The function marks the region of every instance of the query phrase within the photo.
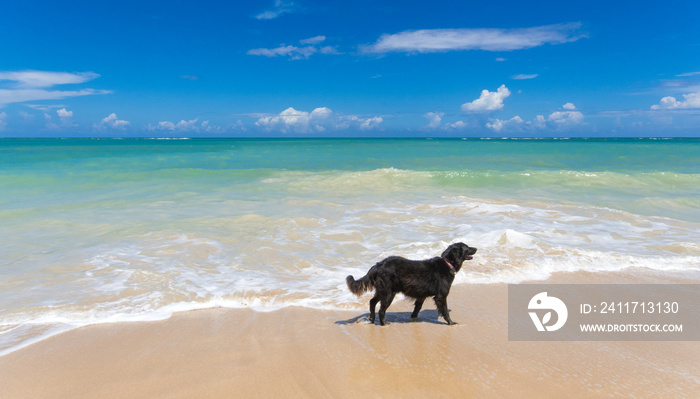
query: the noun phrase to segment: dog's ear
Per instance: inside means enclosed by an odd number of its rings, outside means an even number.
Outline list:
[[[451,244],[441,255],[441,257],[446,260],[453,265],[458,271],[461,266],[462,260],[462,247],[458,244]]]

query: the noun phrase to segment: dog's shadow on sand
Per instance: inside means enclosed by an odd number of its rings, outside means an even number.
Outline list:
[[[446,325],[447,323],[438,319],[438,310],[422,310],[417,318],[410,318],[411,312],[387,312],[385,318],[386,323],[387,325],[395,323],[401,324],[418,323],[425,323]],[[369,313],[366,313],[347,320],[339,320],[334,323],[338,325],[363,324],[371,324],[369,320]],[[379,325],[378,314],[374,324]]]

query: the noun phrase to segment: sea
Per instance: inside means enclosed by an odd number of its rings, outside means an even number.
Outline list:
[[[479,250],[457,275],[456,285],[514,283],[546,279],[556,273],[595,273],[614,272],[696,279],[700,276],[700,139],[284,139],[0,139],[0,356],[56,334],[92,324],[166,319],[176,312],[217,307],[270,311],[293,305],[317,309],[365,309],[367,300],[357,299],[345,287],[345,276],[362,277],[374,263],[391,254],[420,260],[437,256],[452,242],[463,242]]]

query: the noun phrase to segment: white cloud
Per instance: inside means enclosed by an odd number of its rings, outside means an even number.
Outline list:
[[[44,112],[44,118],[46,122],[45,127],[48,130],[55,131],[63,129],[73,128],[79,126],[73,123],[71,119],[73,116],[73,111],[68,111],[64,108],[57,110],[56,112],[59,118],[60,123],[54,123],[50,114]]]
[[[508,51],[531,48],[548,44],[558,44],[576,41],[585,36],[578,33],[581,23],[566,23],[528,28],[512,29],[441,29],[406,31],[395,34],[384,34],[374,44],[360,47],[362,52],[369,53],[409,52],[427,53],[466,50]]]
[[[41,100],[55,100],[81,96],[107,94],[111,94],[113,91],[103,90],[85,89],[74,91],[46,90],[40,89],[21,89],[17,90],[5,89],[0,89],[0,106],[6,105],[12,103],[16,103]]]
[[[319,47],[319,52],[323,54],[341,54],[335,47],[331,46],[325,46],[320,48]]]
[[[462,129],[466,127],[466,124],[462,121],[461,120],[451,124],[445,124],[446,128],[453,129]]]
[[[75,90],[49,90],[52,86],[68,84],[80,84],[99,77],[99,75],[92,72],[70,73],[65,72],[33,71],[10,71],[0,72],[0,81],[6,88],[0,88],[0,107],[12,103],[16,103],[40,100],[54,100],[80,96],[104,94],[110,94],[112,91],[104,90],[87,89]]]
[[[486,124],[486,127],[496,132],[507,131],[527,131],[548,129],[557,130],[564,130],[583,123],[584,116],[581,112],[576,110],[575,105],[571,103],[567,103],[562,107],[566,111],[557,111],[553,112],[546,118],[542,115],[537,115],[535,119],[531,121],[524,121],[520,116],[516,116],[508,120],[492,119]]]
[[[461,120],[453,123],[448,123],[442,124],[443,118],[445,114],[441,112],[428,112],[423,116],[429,120],[429,124],[421,128],[421,130],[457,130],[465,128],[466,124]]]
[[[483,90],[479,98],[469,103],[465,103],[461,107],[462,112],[466,113],[481,112],[489,112],[501,109],[503,108],[503,100],[512,94],[505,85],[501,85],[496,92],[490,92],[487,90]]]
[[[429,123],[426,128],[433,129],[440,127],[444,113],[434,112],[429,112],[424,115],[424,116],[429,119]]]
[[[537,75],[539,74],[520,74],[512,76],[512,79],[517,80],[526,80],[533,79],[539,76]]]
[[[0,131],[4,131],[7,125],[7,115],[5,112],[1,112],[0,115]]]
[[[268,57],[289,56],[292,60],[305,59],[319,51],[317,48],[311,46],[303,47],[298,47],[289,45],[287,46],[282,46],[271,49],[262,48],[252,49],[246,53],[250,55],[259,55]]]
[[[71,111],[67,111],[66,108],[63,108],[56,111],[59,118],[72,118],[73,114],[73,112]]]
[[[372,118],[362,119],[358,119],[360,123],[360,127],[359,125],[360,130],[371,130],[379,127],[379,125],[383,122],[383,118],[381,117],[370,117]]]
[[[696,71],[698,72],[692,72],[675,75],[678,77],[689,77],[693,76],[700,75],[700,71]]]
[[[156,132],[185,133],[218,133],[222,131],[222,127],[211,125],[209,121],[198,122],[200,118],[196,118],[188,121],[182,120],[176,123],[169,121],[161,121],[154,125],[149,124],[146,128],[146,130]]]
[[[582,113],[578,111],[566,111],[562,112],[558,111],[551,114],[548,119],[549,122],[552,122],[562,126],[567,125],[581,123],[584,117]]]
[[[505,128],[518,129],[524,123],[523,119],[518,116],[516,116],[508,120],[493,119],[488,123],[486,124],[487,128],[496,131],[494,132],[499,132]]]
[[[116,113],[112,113],[104,118],[102,120],[99,125],[94,125],[95,129],[102,130],[109,128],[113,129],[124,130],[130,125],[130,121],[122,120],[118,119]]]
[[[321,43],[327,38],[324,36],[317,36],[302,40],[299,43],[305,46],[284,45],[274,48],[260,48],[252,49],[247,52],[248,55],[255,55],[269,57],[288,57],[293,60],[307,59],[311,56],[317,53],[324,54],[340,54],[334,46],[325,46],[321,47],[317,45]]]
[[[324,131],[326,127],[323,127],[322,121],[325,121],[333,112],[326,107],[314,109],[311,113],[297,110],[292,107],[289,107],[278,115],[262,117],[256,122],[256,126],[262,127],[267,130],[279,130],[286,133],[292,131],[298,133],[308,133],[312,131]]]
[[[333,111],[326,107],[320,107],[322,108],[317,108],[312,111],[310,117],[315,119],[324,120],[331,117],[333,115]]]
[[[294,2],[287,2],[280,0],[276,0],[273,9],[265,11],[255,16],[256,19],[263,20],[267,20],[274,19],[284,14],[292,12],[294,6]]]
[[[374,117],[364,118],[353,115],[347,116],[335,113],[330,109],[326,107],[317,108],[310,112],[297,110],[292,107],[290,107],[278,114],[269,116],[263,116],[259,118],[255,125],[267,131],[279,131],[285,133],[304,133],[323,132],[329,129],[336,130],[344,130],[353,127],[362,130],[368,130],[378,128],[383,121],[381,117]]]
[[[326,37],[321,35],[319,36],[317,36],[302,40],[300,40],[300,43],[303,44],[317,44],[322,42],[326,40]]]
[[[679,101],[674,97],[670,96],[664,97],[661,99],[659,104],[651,106],[651,109],[656,110],[683,109],[691,109],[700,108],[700,92],[683,94],[684,101]]]
[[[91,72],[79,72],[73,73],[44,71],[27,70],[23,71],[10,71],[0,72],[0,81],[12,81],[14,86],[22,88],[48,88],[56,85],[69,84],[77,84],[86,82],[97,78],[101,75]]]
[[[46,122],[45,127],[48,130],[59,130],[60,128],[57,124],[52,122],[52,118],[49,114],[45,113],[44,116]]]

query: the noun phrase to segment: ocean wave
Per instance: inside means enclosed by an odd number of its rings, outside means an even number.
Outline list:
[[[277,202],[273,213],[264,202],[254,211],[242,215],[194,216],[178,222],[170,220],[147,233],[133,234],[134,227],[100,238],[100,244],[65,250],[59,259],[52,253],[34,255],[33,262],[45,262],[44,279],[22,274],[4,287],[7,294],[0,319],[0,354],[8,353],[37,339],[80,326],[102,323],[164,319],[174,312],[214,307],[246,307],[262,311],[294,306],[327,309],[357,309],[365,307],[344,287],[346,275],[362,276],[376,261],[393,254],[415,259],[435,257],[451,242],[462,241],[480,249],[475,259],[466,263],[455,284],[492,283],[514,283],[544,279],[558,272],[614,272],[632,268],[693,273],[700,272],[700,248],[695,241],[698,224],[668,218],[648,217],[619,210],[585,205],[533,202],[507,203],[454,195],[425,199],[374,198],[373,202],[346,203],[328,196],[288,197]],[[383,178],[412,172],[384,170],[371,172]]]
[[[515,202],[532,201],[581,204],[611,208],[643,215],[668,217],[700,223],[700,174],[689,174],[666,172],[652,172],[638,173],[556,170],[549,171],[537,170],[511,171],[426,171],[382,168],[368,171],[335,171],[315,172],[283,171],[277,172],[259,181],[265,185],[289,195],[302,196],[316,195],[320,196],[361,198],[381,196],[411,197],[466,195],[477,198]]]

